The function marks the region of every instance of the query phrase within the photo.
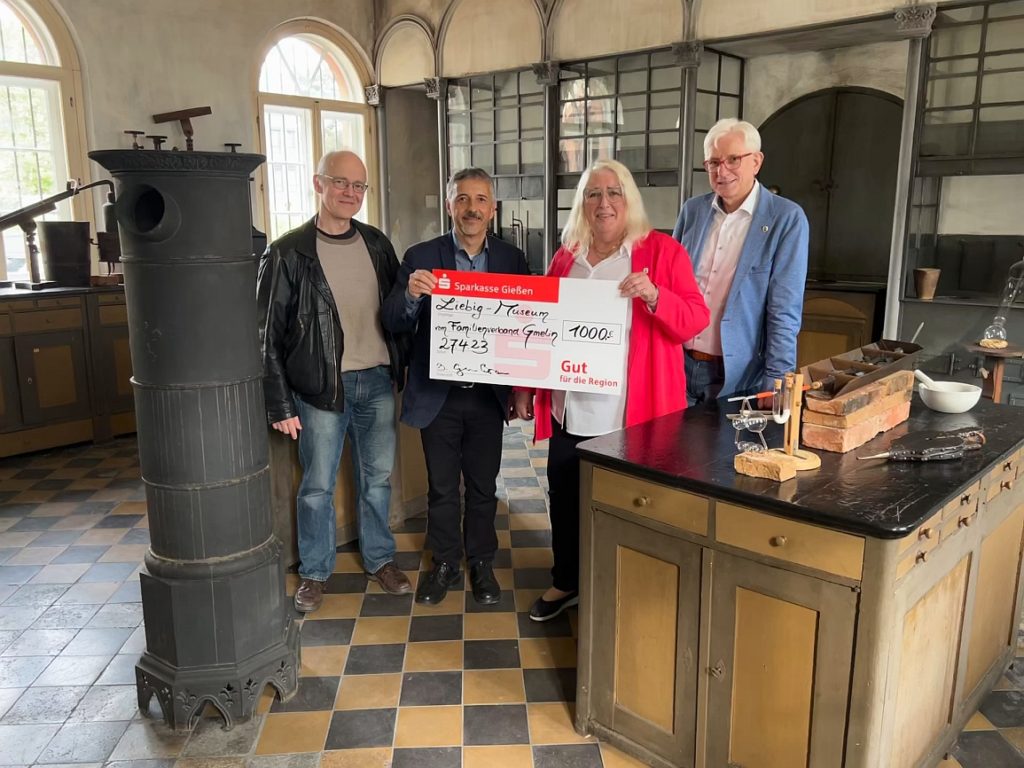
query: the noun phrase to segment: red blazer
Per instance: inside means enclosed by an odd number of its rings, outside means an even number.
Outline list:
[[[625,426],[631,426],[686,407],[686,390],[682,344],[708,326],[710,314],[693,275],[691,261],[682,245],[670,237],[657,231],[652,231],[632,246],[631,268],[634,273],[647,269],[651,281],[660,291],[655,313],[649,311],[642,299],[635,297],[628,346]],[[551,434],[551,390],[536,390],[534,406],[536,429],[535,440],[546,440]],[[547,272],[547,276],[566,277],[573,263],[573,254],[563,246],[555,255]]]

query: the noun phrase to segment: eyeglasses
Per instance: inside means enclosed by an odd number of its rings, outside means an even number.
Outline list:
[[[618,187],[610,187],[606,189],[595,188],[585,189],[583,195],[585,202],[596,202],[606,195],[610,202],[617,202],[624,199],[624,193],[622,189]]]
[[[723,164],[727,170],[733,171],[737,169],[741,163],[743,159],[755,153],[749,152],[741,155],[729,155],[722,159],[713,159],[705,160],[703,164],[704,168],[710,173],[716,172]]]
[[[360,195],[364,194],[369,189],[369,185],[364,182],[358,181],[351,181],[343,177],[335,177],[324,174],[318,174],[321,179],[330,184],[338,191],[345,191],[351,188],[353,192]]]

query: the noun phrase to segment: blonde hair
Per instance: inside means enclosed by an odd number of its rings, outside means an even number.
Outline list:
[[[591,176],[598,171],[607,170],[615,174],[623,191],[626,207],[626,228],[624,242],[628,247],[648,234],[651,228],[639,190],[628,168],[620,162],[612,159],[599,159],[590,165],[582,175],[576,188],[571,209],[565,226],[562,232],[561,242],[566,248],[575,253],[589,249],[592,241],[592,230],[584,212],[584,194]]]

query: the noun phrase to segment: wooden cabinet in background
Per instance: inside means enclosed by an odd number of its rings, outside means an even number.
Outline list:
[[[868,289],[862,291],[844,290],[816,289],[813,284],[809,284],[804,296],[801,330],[798,335],[797,364],[798,368],[838,355],[880,339],[882,323],[881,313],[884,308],[884,288]]]
[[[134,431],[133,403],[130,386],[131,366],[127,343],[128,334],[123,291],[99,290],[65,291],[9,296],[0,301],[0,457],[96,439],[103,439]]]

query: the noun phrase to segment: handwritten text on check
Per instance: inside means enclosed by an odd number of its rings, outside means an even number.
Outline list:
[[[626,368],[628,300],[620,297],[617,281],[572,279],[434,270],[439,282],[432,294],[430,377],[463,382],[476,382],[615,394],[623,391]]]

